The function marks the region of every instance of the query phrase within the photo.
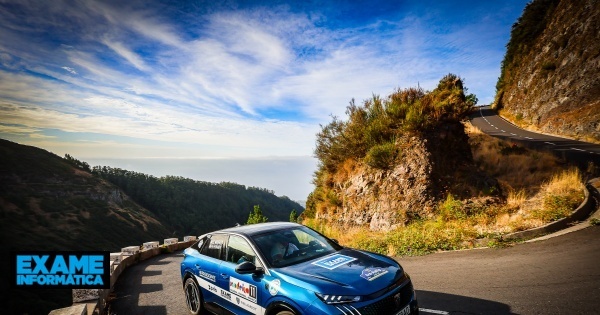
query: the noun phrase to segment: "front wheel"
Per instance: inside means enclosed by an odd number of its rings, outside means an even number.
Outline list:
[[[277,315],[295,315],[294,313],[286,310],[285,311],[281,311],[276,314]]]
[[[186,300],[187,307],[191,314],[196,315],[204,314],[203,309],[202,301],[202,297],[199,288],[194,279],[190,277],[186,280],[184,285],[184,289]]]

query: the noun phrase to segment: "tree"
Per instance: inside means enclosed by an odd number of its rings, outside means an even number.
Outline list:
[[[297,222],[298,218],[298,215],[295,209],[293,209],[290,214],[290,222]]]
[[[246,224],[253,224],[267,222],[268,218],[263,215],[259,205],[255,205],[253,210],[254,211],[250,213],[247,221]]]

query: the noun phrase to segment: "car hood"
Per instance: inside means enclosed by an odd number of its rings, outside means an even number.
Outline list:
[[[324,294],[349,295],[368,295],[389,287],[405,277],[403,270],[398,263],[384,256],[350,249],[343,249],[338,252],[295,265],[282,268],[273,269],[272,273],[288,283],[316,292]]]

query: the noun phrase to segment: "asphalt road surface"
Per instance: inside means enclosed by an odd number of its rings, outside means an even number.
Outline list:
[[[589,162],[594,162],[595,166],[600,166],[600,145],[569,139],[526,131],[510,123],[496,114],[489,106],[479,108],[471,116],[471,123],[487,134],[504,139],[520,143],[532,148],[550,151],[564,159],[577,164],[585,168]]]
[[[508,248],[472,250],[438,253],[417,257],[397,258],[412,278],[423,315],[436,314],[600,314],[600,226],[593,226],[585,229],[547,240],[516,245]],[[182,315],[187,313],[179,272],[182,253],[157,256],[126,269],[117,282],[114,289],[116,296],[111,305],[112,314],[124,315],[128,314]]]

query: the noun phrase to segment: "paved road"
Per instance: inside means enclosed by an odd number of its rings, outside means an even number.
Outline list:
[[[521,244],[508,248],[475,250],[439,253],[418,257],[407,257],[398,259],[412,277],[424,315],[433,314],[600,314],[600,226],[594,226],[544,241]],[[182,258],[180,253],[158,256],[131,267],[122,274],[115,286],[116,297],[112,304],[112,314],[145,314],[168,315],[187,314],[179,276],[179,264]]]
[[[563,138],[536,133],[524,130],[519,128],[500,117],[488,106],[478,108],[476,112],[471,115],[471,122],[484,132],[493,136],[514,141],[519,142],[533,148],[547,150],[551,151],[560,157],[576,163],[585,168],[588,162],[594,162],[595,166],[600,166],[600,145]]]

